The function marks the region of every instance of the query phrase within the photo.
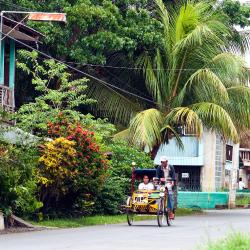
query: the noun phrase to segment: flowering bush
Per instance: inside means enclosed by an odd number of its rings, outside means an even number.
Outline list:
[[[48,135],[55,140],[46,144],[42,148],[42,154],[39,160],[40,164],[37,175],[41,188],[41,197],[44,204],[43,212],[48,213],[52,211],[57,213],[90,214],[97,195],[99,193],[106,178],[108,163],[105,157],[100,151],[99,145],[96,143],[94,133],[84,129],[78,124],[70,124],[66,119],[62,119],[57,123],[48,123]]]
[[[60,192],[65,193],[67,188],[65,185],[68,181],[72,179],[77,175],[76,162],[76,151],[74,148],[75,142],[66,139],[62,137],[60,137],[51,142],[45,143],[42,150],[42,155],[39,159],[40,167],[37,171],[37,178],[39,183],[47,187],[53,187],[53,189],[57,189],[58,196]]]

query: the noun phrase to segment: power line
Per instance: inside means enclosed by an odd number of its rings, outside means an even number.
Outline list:
[[[157,103],[149,99],[145,98],[133,93],[116,86],[109,83],[94,76],[88,73],[82,71],[76,68],[51,56],[30,46],[29,45],[18,40],[2,32],[3,35],[5,35],[10,38],[28,48],[35,51],[44,56],[48,58],[52,59],[57,62],[64,65],[73,70],[84,75],[101,83],[105,86],[114,91],[113,88],[120,91],[124,93],[135,97],[148,102],[155,104],[157,104]],[[117,93],[119,94],[118,91]]]
[[[111,76],[117,79],[117,81],[121,83],[122,84],[123,84],[132,90],[136,91],[142,96],[146,98],[147,98],[149,97],[144,94],[144,93],[137,89],[132,87],[133,86],[128,85],[124,82],[118,77],[114,74],[110,72],[110,71],[105,68],[105,71]]]
[[[67,63],[79,65],[84,67],[85,66],[97,67],[110,68],[119,69],[136,70],[146,70],[143,68],[137,67],[133,67],[117,66],[106,65],[96,64],[85,64],[74,62],[62,61],[65,63]],[[186,68],[178,69],[162,68],[152,68],[152,70],[159,71],[190,71],[197,70],[197,68]],[[217,69],[215,68],[209,68],[212,69]]]
[[[1,38],[0,41],[0,42],[5,39],[8,35],[12,33],[12,31],[18,27],[18,26],[22,24],[22,23],[28,16],[27,14],[21,21],[17,22],[17,24],[12,28],[11,29],[8,33],[4,35],[5,36]]]

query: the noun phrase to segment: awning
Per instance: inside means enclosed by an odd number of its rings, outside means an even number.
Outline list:
[[[29,20],[38,21],[51,21],[62,22],[66,22],[66,14],[64,13],[31,13],[28,18]]]
[[[38,37],[33,37],[26,34],[15,29],[12,30],[12,27],[11,27],[4,25],[3,26],[3,36],[7,34],[8,34],[8,37],[11,37],[15,39],[25,41],[36,42],[38,41]]]
[[[4,16],[3,25],[3,36],[6,35],[15,39],[24,41],[29,42],[37,42],[40,37],[44,37],[45,36],[41,33],[35,30],[34,29],[16,21]]]

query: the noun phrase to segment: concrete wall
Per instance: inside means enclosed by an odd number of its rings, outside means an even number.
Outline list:
[[[154,160],[155,165],[156,164],[160,164],[160,157],[163,155],[167,156],[169,163],[173,165],[186,166],[202,166],[203,164],[203,142],[197,138],[193,136],[184,136],[183,135],[182,140],[184,147],[184,149],[179,148],[178,146],[175,138],[171,139],[168,144],[164,144],[160,147]]]
[[[218,205],[227,205],[228,203],[228,193],[224,192],[178,192],[178,207],[183,208],[190,208],[209,209],[213,209]]]
[[[184,145],[184,150],[182,150],[178,147],[175,139],[171,139],[168,144],[162,145],[158,151],[154,161],[156,164],[160,164],[160,156],[166,155],[168,159],[170,164],[177,166],[201,166],[201,172],[200,176],[201,190],[205,192],[212,192],[219,191],[225,187],[229,188],[229,184],[232,180],[229,176],[225,176],[225,170],[226,168],[228,173],[231,173],[231,169],[238,169],[238,165],[239,151],[238,146],[230,142],[225,142],[220,135],[210,130],[204,129],[202,137],[200,140],[193,136],[187,136],[181,137]],[[226,162],[226,144],[233,145],[233,162]],[[234,179],[235,182],[235,176]]]
[[[0,212],[0,231],[3,230],[4,230],[4,219],[3,214],[4,213]]]
[[[203,141],[203,145],[204,149],[203,154],[203,166],[201,169],[201,183],[202,191],[206,192],[210,192],[215,191],[215,168],[216,148],[216,136],[215,132],[209,131],[204,131],[202,139]]]

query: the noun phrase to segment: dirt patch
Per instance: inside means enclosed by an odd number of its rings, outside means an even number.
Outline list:
[[[1,231],[0,230],[0,235],[4,234],[17,233],[29,232],[38,231],[45,230],[45,228],[35,228],[19,227],[10,227],[12,228],[7,228]]]

